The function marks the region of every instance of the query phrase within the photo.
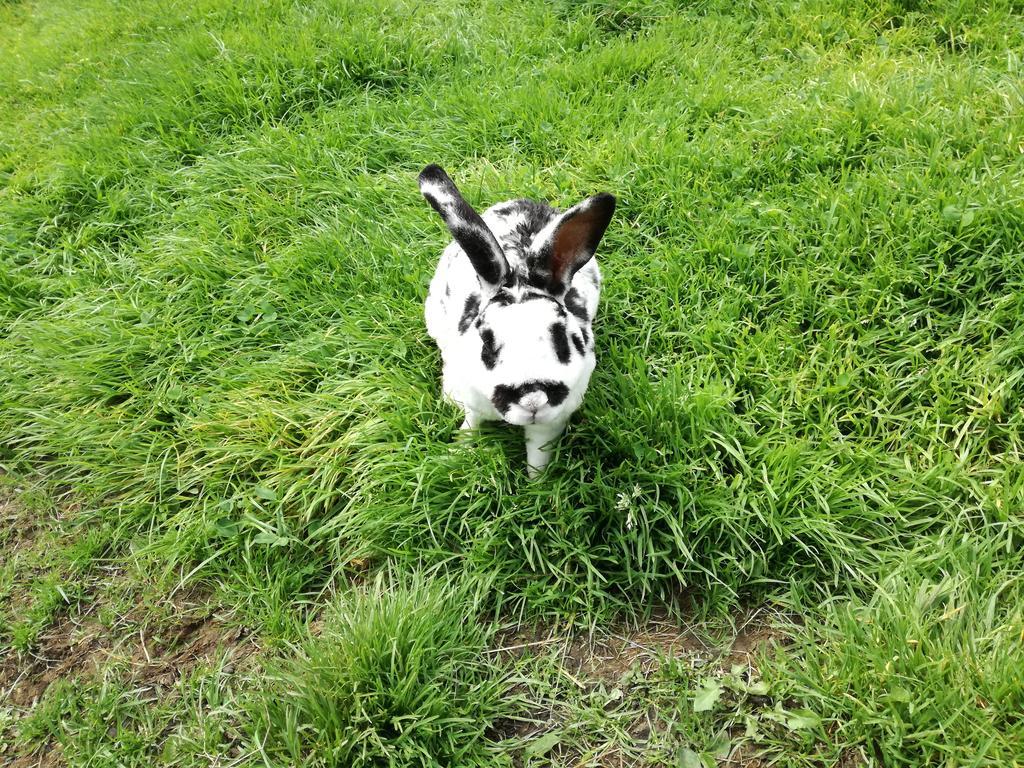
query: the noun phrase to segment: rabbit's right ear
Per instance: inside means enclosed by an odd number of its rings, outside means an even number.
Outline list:
[[[509,265],[501,248],[493,234],[480,216],[464,199],[446,172],[440,166],[431,164],[420,173],[418,180],[421,192],[428,202],[441,216],[454,239],[465,252],[478,275],[485,283],[494,288],[503,284],[510,273]]]

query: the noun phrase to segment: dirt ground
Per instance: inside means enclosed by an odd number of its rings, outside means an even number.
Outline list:
[[[141,695],[171,696],[176,681],[201,665],[224,659],[228,672],[260,650],[254,636],[219,611],[207,594],[182,590],[155,603],[131,592],[133,588],[115,567],[100,565],[86,587],[86,596],[61,610],[27,650],[20,651],[0,636],[0,700],[8,709],[8,733],[0,732],[0,765],[22,767],[63,765],[57,743],[20,754],[13,745],[12,725],[31,711],[56,681],[99,677],[109,670],[138,689]],[[49,544],[45,539],[54,523],[18,502],[16,489],[0,487],[0,547],[8,558]],[[30,594],[16,588],[0,605],[4,615],[15,616],[32,602]],[[29,582],[31,571],[18,574],[18,584]],[[72,516],[74,509],[64,509],[55,514]]]

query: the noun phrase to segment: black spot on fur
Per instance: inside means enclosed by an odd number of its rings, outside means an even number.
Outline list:
[[[566,293],[564,301],[566,308],[579,319],[585,322],[590,319],[584,302],[582,296],[576,288],[572,288]]]
[[[557,406],[564,402],[567,397],[569,391],[568,386],[560,382],[545,382],[543,388],[548,397],[549,404],[553,406]]]
[[[550,268],[551,256],[551,248],[549,246],[530,254],[526,261],[528,271],[527,282],[530,286],[545,291],[554,296],[559,296],[565,291],[565,284],[554,276]]]
[[[571,356],[565,323],[553,323],[550,327],[550,333],[554,349],[560,363],[564,364],[568,364]]]
[[[552,273],[551,266],[552,250],[550,244],[531,254],[527,261],[529,272],[529,284],[534,287],[548,292],[553,295],[561,295],[565,289],[565,284]]]
[[[496,213],[505,216],[519,215],[523,217],[523,222],[516,228],[526,237],[532,238],[538,232],[544,228],[557,214],[556,210],[544,202],[522,198],[503,203],[495,209]]]
[[[517,199],[500,204],[491,209],[493,213],[507,219],[517,219],[514,225],[508,228],[501,236],[500,243],[507,257],[516,260],[521,260],[528,252],[534,238],[555,216],[557,212],[545,203],[524,199]]]
[[[518,400],[517,387],[512,387],[504,385],[498,385],[495,389],[492,395],[491,400],[497,410],[503,414],[507,413],[512,404]]]
[[[480,295],[473,293],[467,297],[464,307],[463,313],[458,325],[458,330],[460,334],[464,334],[468,329],[477,315],[480,307]]]
[[[491,299],[489,303],[501,306],[507,306],[515,303],[515,298],[508,291],[500,290]]]
[[[573,344],[581,356],[585,354],[585,347],[582,338],[578,334],[574,333],[571,336]]]
[[[519,209],[515,212],[522,215],[525,219],[515,229],[524,246],[528,246],[537,233],[541,231],[557,214],[555,210],[546,204],[524,199],[519,201]]]
[[[582,327],[580,329],[585,346],[590,344],[590,338],[589,333],[586,327]]]
[[[549,405],[558,406],[567,398],[569,391],[568,387],[562,382],[533,380],[516,386],[498,385],[492,395],[491,400],[497,410],[504,415],[508,412],[509,408],[527,394],[536,391],[542,391],[547,395]]]
[[[553,297],[545,293],[533,291],[528,291],[523,294],[522,301],[523,302],[538,300],[543,300],[557,302],[557,300]]]
[[[538,270],[530,268],[526,280],[527,284],[531,287],[542,290],[546,290],[549,282],[549,277]]]
[[[483,343],[481,351],[481,359],[483,363],[488,370],[492,370],[497,363],[501,348],[496,343],[493,332],[489,329],[484,329],[479,332]]]
[[[545,202],[526,199],[521,199],[517,201],[521,210],[526,219],[526,225],[532,236],[544,228],[557,214],[556,210]]]

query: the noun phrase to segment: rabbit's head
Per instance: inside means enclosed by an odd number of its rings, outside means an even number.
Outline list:
[[[513,269],[493,231],[463,198],[447,174],[437,166],[428,166],[419,177],[421,193],[442,217],[456,242],[466,254],[479,280],[480,291],[469,294],[459,324],[459,333],[476,336],[480,344],[473,346],[456,375],[466,378],[504,420],[516,425],[539,424],[563,421],[579,406],[595,363],[591,322],[583,295],[573,284],[573,277],[590,262],[615,209],[615,198],[609,194],[596,195],[563,212],[553,214],[544,226],[525,239]],[[590,272],[596,297],[598,273],[594,265]]]

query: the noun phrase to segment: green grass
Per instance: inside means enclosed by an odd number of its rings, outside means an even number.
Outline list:
[[[836,738],[839,743],[864,744],[882,765],[917,765],[925,755],[935,765],[1020,765],[1024,728],[1020,715],[1024,708],[1024,623],[1021,556],[1005,557],[1010,538],[996,536],[989,540],[972,537],[944,537],[908,552],[875,586],[869,597],[832,603],[824,608],[824,621],[813,642],[802,642],[798,660],[780,658],[774,674],[793,683],[794,693],[837,720]]]
[[[121,763],[203,764],[203,755],[343,765],[347,690],[365,682],[386,699],[408,682],[400,673],[321,667],[319,658],[380,659],[385,639],[424,634],[429,666],[480,657],[430,696],[471,715],[446,736],[401,737],[369,710],[363,764],[427,765],[437,749],[474,760],[601,764],[600,744],[630,750],[628,729],[607,724],[652,705],[672,720],[638,761],[691,763],[751,718],[764,726],[751,741],[781,764],[804,765],[856,753],[870,765],[1023,765],[1020,551],[1024,502],[1024,9],[1019,2],[604,2],[190,2],[0,2],[0,465],[72,510],[27,549],[2,536],[0,649],[25,654],[62,612],[87,611],[105,567],[149,597],[204,589],[261,639],[262,657],[291,671],[280,679],[257,666],[234,675],[201,668],[152,716],[122,673],[69,682],[8,724],[25,750],[60,743],[70,764],[113,762],[119,730],[142,733]],[[430,161],[444,165],[476,206],[523,195],[567,205],[596,190],[616,193],[620,206],[598,254],[606,279],[597,329],[598,365],[587,398],[542,482],[527,482],[519,436],[500,427],[455,437],[458,413],[439,401],[439,358],[421,322],[426,285],[447,236],[416,190],[415,174]],[[594,703],[542,661],[498,707],[466,681],[509,681],[526,672],[479,650],[496,627],[543,620],[599,629],[616,617],[721,621],[740,606],[767,602],[799,618],[791,645],[760,665],[775,697],[767,703],[731,689],[709,713],[683,707],[707,681],[669,665],[622,701]],[[496,724],[532,710],[523,696],[561,705],[564,726],[504,741]],[[333,595],[360,610],[316,639],[309,633]],[[775,708],[813,713],[821,730],[789,729]],[[407,606],[426,601],[401,632],[385,608]],[[245,712],[264,712],[262,729],[247,726]]]
[[[316,636],[308,639],[284,668],[272,674],[273,688],[254,718],[256,738],[264,742],[268,753],[282,755],[282,763],[325,765],[495,765],[495,757],[482,749],[484,730],[502,710],[499,704],[504,687],[485,657],[489,633],[486,627],[470,619],[475,603],[466,588],[423,579],[414,574],[397,583],[378,578],[372,588],[357,591],[339,601]]]

